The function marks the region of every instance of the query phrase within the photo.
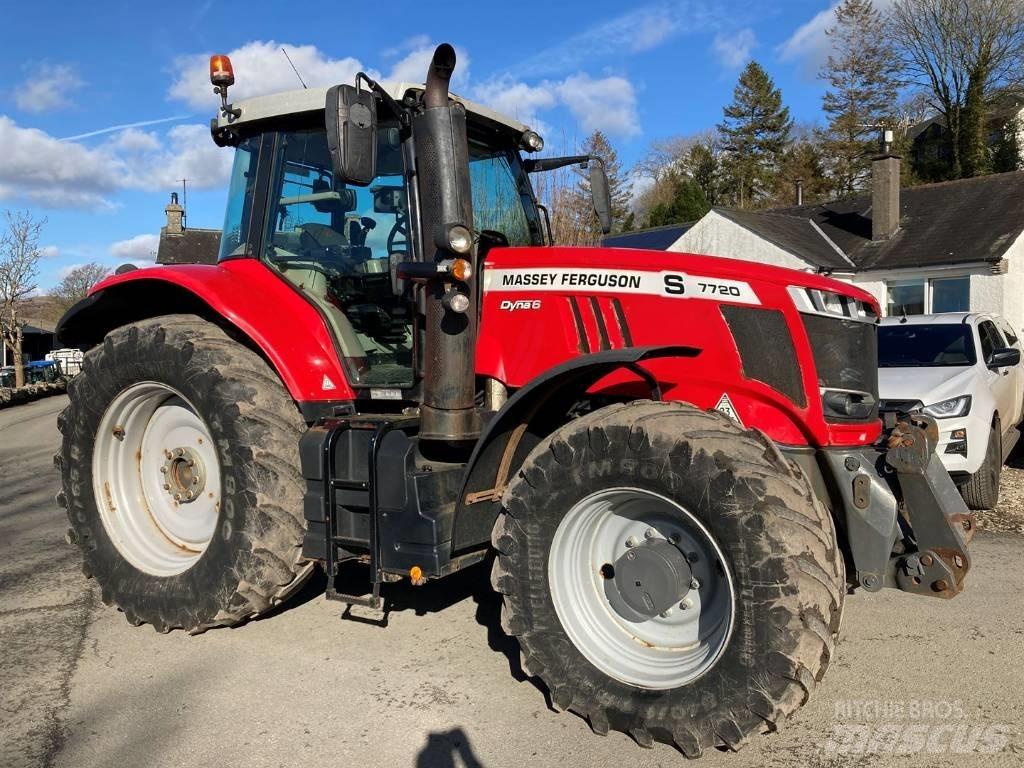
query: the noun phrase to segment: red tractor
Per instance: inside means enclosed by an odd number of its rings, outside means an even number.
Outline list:
[[[384,582],[440,579],[490,557],[492,586],[503,596],[502,626],[520,642],[523,668],[548,686],[554,706],[579,713],[596,732],[627,731],[642,745],[669,742],[691,757],[713,746],[735,747],[800,708],[830,665],[847,590],[892,588],[942,598],[960,593],[970,562],[966,547],[974,524],[935,453],[935,422],[916,417],[878,419],[876,358],[877,302],[862,290],[821,276],[725,259],[676,253],[554,246],[529,175],[569,164],[588,165],[598,218],[609,228],[608,182],[597,158],[529,158],[544,142],[525,125],[448,93],[455,51],[445,44],[436,50],[424,85],[377,83],[362,73],[349,85],[227,103],[231,62],[214,56],[210,74],[222,101],[212,138],[236,150],[219,263],[140,269],[106,279],[64,317],[58,331],[64,343],[89,349],[61,420],[61,494],[86,571],[131,623],[195,632],[244,622],[286,600],[316,568],[327,572],[327,598],[379,607]]]

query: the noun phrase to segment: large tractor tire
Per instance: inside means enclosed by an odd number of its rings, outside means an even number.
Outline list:
[[[85,357],[82,372],[69,384],[70,403],[58,420],[64,443],[55,460],[61,470],[63,487],[57,501],[66,507],[71,526],[67,537],[81,549],[85,574],[96,578],[105,603],[119,607],[131,624],[148,623],[162,633],[178,627],[194,633],[214,627],[234,625],[271,609],[299,587],[315,566],[301,557],[303,484],[297,451],[305,423],[276,375],[257,354],[231,338],[218,327],[192,315],[162,316],[115,329]]]
[[[630,734],[642,747],[664,742],[695,758],[711,747],[739,748],[751,734],[770,729],[805,703],[832,660],[845,593],[844,566],[831,518],[798,470],[759,432],[742,429],[723,415],[680,404],[643,401],[606,407],[565,425],[535,448],[506,492],[492,540],[498,553],[492,573],[493,587],[504,595],[502,626],[520,642],[524,670],[545,682],[555,707],[581,714],[598,734],[614,730]]]

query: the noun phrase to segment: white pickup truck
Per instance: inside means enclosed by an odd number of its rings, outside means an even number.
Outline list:
[[[1001,467],[1020,435],[1018,427],[1024,417],[1024,368],[1021,364],[1021,343],[1017,332],[1000,316],[974,313],[952,313],[883,318],[880,323],[878,339],[880,411],[921,411],[937,420],[940,436],[938,452],[970,508],[977,509],[993,508],[998,500]]]

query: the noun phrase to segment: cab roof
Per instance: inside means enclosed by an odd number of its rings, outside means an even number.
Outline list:
[[[327,87],[318,87],[283,92],[241,100],[231,106],[242,111],[239,117],[229,121],[225,115],[218,111],[217,126],[224,127],[300,113],[321,111],[325,108]],[[466,107],[467,111],[506,126],[520,133],[530,129],[527,125],[487,107],[451,93],[452,98]],[[379,81],[382,88],[397,101],[401,100],[410,89],[422,91],[425,85],[418,83]]]

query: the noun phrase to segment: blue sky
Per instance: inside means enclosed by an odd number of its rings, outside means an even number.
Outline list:
[[[217,104],[206,77],[209,53],[231,53],[236,73],[235,97],[299,86],[279,49],[284,44],[309,85],[348,81],[359,68],[387,77],[418,79],[436,42],[452,41],[461,55],[455,90],[539,126],[551,146],[582,138],[594,128],[606,130],[627,166],[643,157],[652,140],[699,131],[719,122],[741,67],[754,57],[773,75],[797,121],[820,122],[821,85],[814,76],[827,50],[823,30],[831,21],[829,0],[782,0],[768,4],[743,0],[685,0],[624,6],[616,2],[572,0],[547,4],[390,2],[354,14],[353,4],[307,0],[301,3],[217,3],[210,1],[172,3],[88,2],[7,4],[0,48],[0,209],[26,209],[47,218],[40,286],[47,289],[71,266],[95,260],[108,265],[151,260],[168,195],[187,177],[189,225],[220,228],[231,152],[214,147],[207,126]]]

